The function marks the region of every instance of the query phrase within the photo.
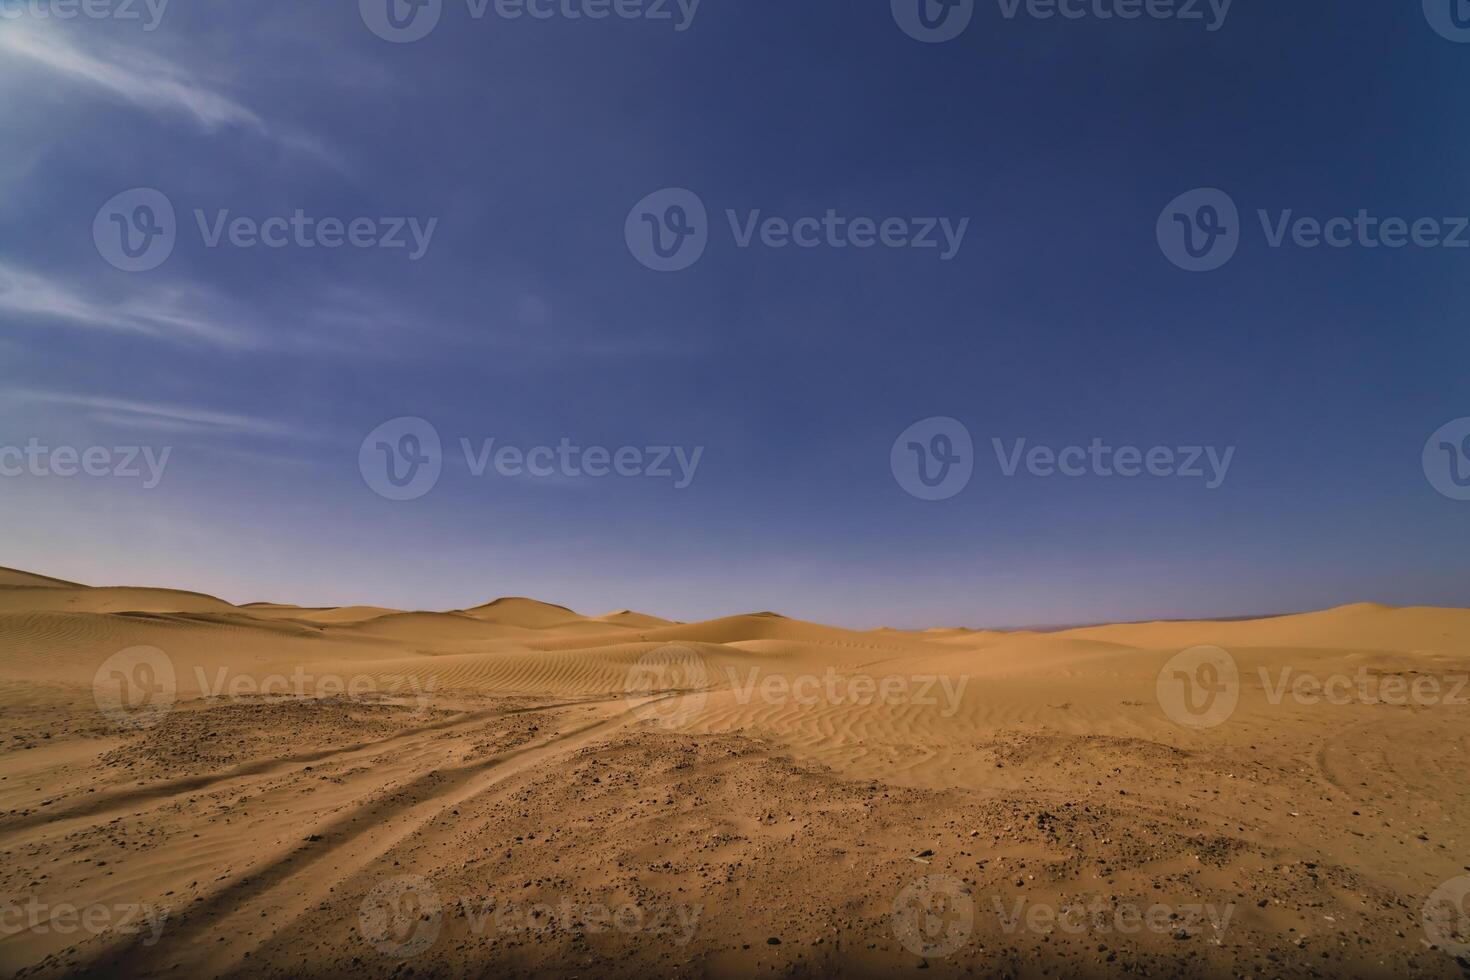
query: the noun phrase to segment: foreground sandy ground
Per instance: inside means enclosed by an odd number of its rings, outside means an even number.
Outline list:
[[[1115,625],[1050,633],[846,631],[764,613],[684,625],[629,611],[591,619],[549,604],[514,598],[451,614],[230,604],[204,595],[153,589],[90,588],[0,569],[0,973],[18,976],[894,976],[1443,976],[1470,975],[1470,611],[1359,606],[1260,621]]]

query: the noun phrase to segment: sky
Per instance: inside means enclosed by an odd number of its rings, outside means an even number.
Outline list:
[[[1470,246],[1464,89],[1470,70],[1470,13],[1442,0],[1398,3],[1014,0],[701,0],[323,0],[87,0],[0,0],[0,446],[0,564],[87,582],[191,588],[233,600],[447,609],[526,594],[595,614],[627,606],[685,621],[763,609],[855,627],[1010,626],[1285,612],[1358,601],[1470,606]]]

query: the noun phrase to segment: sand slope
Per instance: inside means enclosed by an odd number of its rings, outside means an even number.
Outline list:
[[[513,597],[450,613],[232,603],[193,592],[91,587],[0,569],[0,736],[0,890],[7,909],[43,902],[41,924],[0,929],[0,970],[31,975],[388,975],[396,972],[515,975],[890,975],[919,968],[952,974],[1461,975],[1461,966],[1419,919],[1429,894],[1470,867],[1470,687],[1470,611],[1363,605],[1256,621],[1123,624],[1053,632],[845,630],[763,612],[685,624],[627,610],[591,618],[551,603]],[[1062,932],[1016,927],[1014,909],[1080,903],[1232,907],[1224,931]],[[964,941],[924,959],[908,946],[894,912],[920,887],[959,889]],[[1217,680],[1175,656],[1202,643],[1228,652],[1233,712],[1210,727],[1178,721],[1172,678]],[[170,909],[156,941],[124,928],[65,930],[67,905]],[[1431,686],[1435,698],[1297,697],[1288,692],[1299,678]],[[531,905],[634,907],[649,918],[638,930],[594,929],[574,917],[517,919]],[[423,915],[382,918],[406,887]],[[403,955],[417,922],[434,925],[434,941]],[[651,923],[697,914],[694,928],[655,930]]]

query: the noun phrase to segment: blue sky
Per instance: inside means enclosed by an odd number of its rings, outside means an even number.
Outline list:
[[[1441,425],[1470,415],[1470,248],[1272,247],[1256,214],[1452,220],[1470,213],[1463,163],[1470,130],[1458,96],[1470,75],[1470,45],[1439,34],[1420,5],[1234,2],[1222,23],[1146,17],[1050,17],[977,0],[967,29],[941,44],[909,37],[889,4],[707,0],[668,19],[566,17],[594,0],[561,0],[549,18],[509,18],[445,0],[427,37],[397,44],[369,30],[372,3],[172,0],[156,19],[41,17],[55,6],[0,2],[0,121],[0,445],[170,449],[161,480],[24,474],[0,478],[5,564],[93,582],[172,585],[248,600],[449,608],[526,593],[595,613],[628,606],[685,619],[766,608],[852,626],[1003,625],[1283,611],[1355,601],[1468,605],[1470,504],[1437,491],[1420,455]],[[695,478],[474,475],[459,445],[493,438],[498,446],[703,447]],[[1004,475],[991,444],[1235,448],[1226,478]],[[823,217],[967,221],[960,249],[739,245],[730,219]],[[974,439],[973,477],[960,493],[934,502],[907,493],[889,463],[898,434],[928,417],[956,418]],[[1198,187],[1224,190],[1239,211],[1237,252],[1214,272],[1178,269],[1155,232],[1169,202]],[[359,468],[364,439],[384,421],[422,417],[442,439],[442,474],[422,497],[387,500]],[[402,218],[433,229],[423,249],[210,243],[211,230],[300,212],[314,221],[369,219],[375,244]],[[625,233],[664,188],[688,189],[706,210],[704,254],[678,272],[646,268]],[[148,272],[115,267],[93,229],[133,220],[136,188],[158,191],[175,211],[172,251]]]

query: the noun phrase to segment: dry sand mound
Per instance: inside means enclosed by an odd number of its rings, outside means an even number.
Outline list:
[[[165,589],[96,588],[0,569],[0,695],[6,727],[0,759],[0,970],[24,976],[386,975],[892,975],[920,968],[951,975],[1461,976],[1470,953],[1470,918],[1427,928],[1421,913],[1439,888],[1470,871],[1470,611],[1359,606],[1254,621],[1121,624],[1045,633],[957,629],[852,631],[761,613],[686,624],[628,610],[597,617],[522,597],[446,613],[250,604]],[[1118,928],[1156,908],[1159,927]]]

